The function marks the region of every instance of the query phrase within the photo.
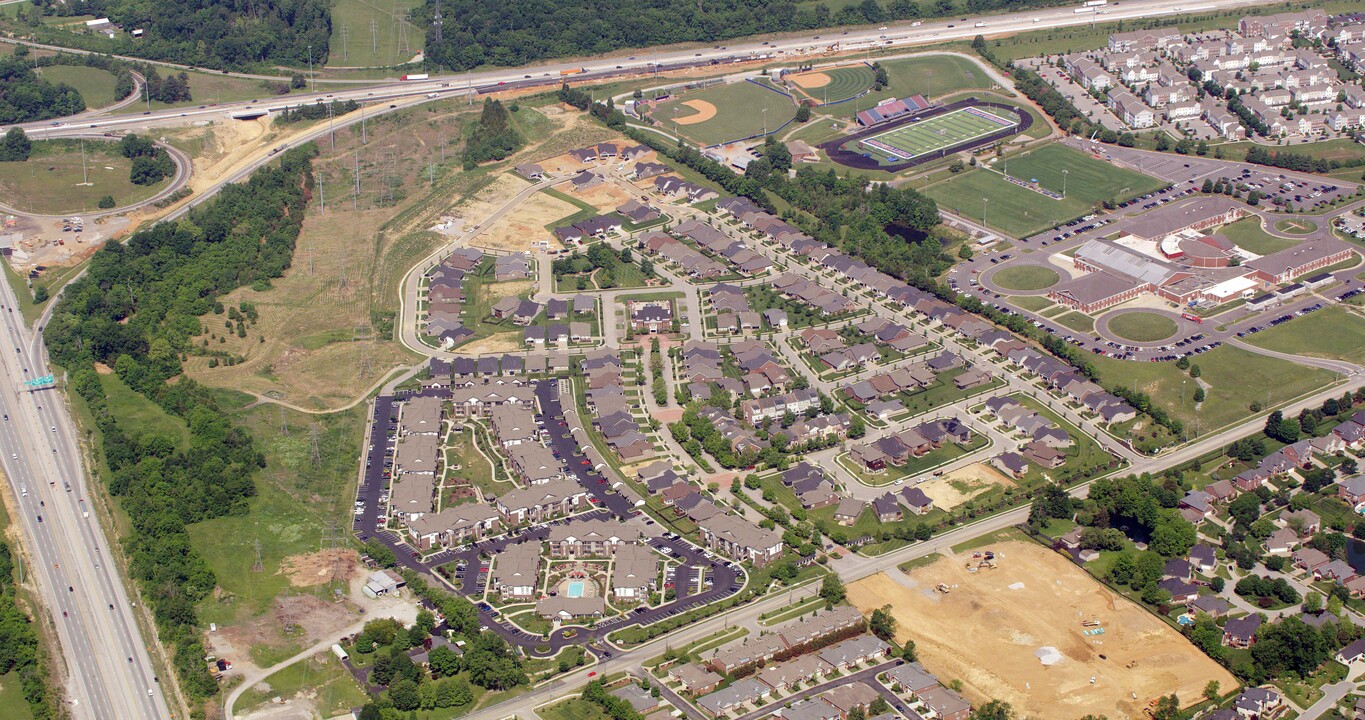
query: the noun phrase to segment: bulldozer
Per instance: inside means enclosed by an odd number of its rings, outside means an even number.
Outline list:
[[[947,584],[943,583],[939,583],[936,587],[937,591],[943,594],[949,594],[951,589]]]
[[[997,567],[996,563],[991,557],[986,557],[977,564],[977,569],[993,569]]]

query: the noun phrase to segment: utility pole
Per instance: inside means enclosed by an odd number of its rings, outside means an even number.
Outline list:
[[[310,92],[315,93],[316,90],[315,85],[315,79],[313,73],[313,65],[312,46],[308,44],[309,68]]]
[[[331,146],[331,150],[335,151],[335,137],[333,121],[333,109],[334,102],[328,104],[329,131]]]
[[[82,185],[90,185],[88,178],[88,173],[85,150],[85,140],[83,136],[81,139],[82,167],[83,173],[83,181]]]
[[[366,116],[364,112],[365,105],[364,102],[360,103],[362,126],[362,144],[367,144],[367,139]]]
[[[1069,174],[1069,170],[1063,168],[1062,172],[1064,181],[1063,190],[1063,199],[1065,199],[1067,195],[1067,179]]]
[[[318,175],[318,185],[320,196],[320,214],[325,214],[325,180],[320,172]]]
[[[348,48],[349,24],[343,24],[341,34],[343,42],[343,62],[348,62]]]
[[[360,175],[359,152],[357,149],[355,153],[354,179],[353,210],[358,211],[358,201],[360,194]]]

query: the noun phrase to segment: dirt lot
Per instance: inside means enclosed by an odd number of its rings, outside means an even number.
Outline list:
[[[937,478],[926,481],[918,486],[922,491],[932,499],[937,507],[948,510],[997,485],[1014,485],[1013,481],[992,468],[982,463],[974,463],[970,465]]]
[[[1149,700],[1175,691],[1185,701],[1198,700],[1207,681],[1217,679],[1225,692],[1239,685],[1233,676],[1199,651],[1174,630],[1134,604],[1105,588],[1063,557],[1033,543],[1015,541],[991,547],[1000,555],[999,568],[969,573],[958,559],[945,558],[912,571],[904,585],[883,573],[849,585],[849,600],[865,613],[889,603],[898,622],[897,640],[914,639],[923,665],[945,683],[961,678],[966,698],[978,704],[994,697],[1011,703],[1021,717],[1068,719],[1091,713],[1117,718],[1138,717]],[[1044,667],[1036,653],[1045,648],[1054,648],[1062,657],[1054,665]],[[1081,621],[1099,621],[1105,633],[1094,637],[1082,636]],[[952,587],[946,596],[933,590],[941,582]]]
[[[359,556],[354,550],[344,549],[336,549],[286,557],[282,560],[279,572],[288,576],[292,586],[304,587],[322,584],[336,580],[340,581],[347,580],[355,574],[359,567]]]
[[[532,241],[552,238],[545,227],[576,213],[579,209],[565,201],[542,192],[537,192],[529,197],[519,206],[506,214],[484,232],[473,239],[471,244],[475,246],[513,251],[529,251]],[[472,227],[485,219],[510,198],[525,188],[524,182],[505,175],[477,197],[474,205],[463,211],[463,215]]]
[[[572,191],[571,194],[580,199],[595,206],[604,213],[610,212],[633,197],[624,189],[611,182],[607,182],[581,191]]]

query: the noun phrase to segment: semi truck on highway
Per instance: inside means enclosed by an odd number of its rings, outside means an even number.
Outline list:
[[[1095,7],[1081,7],[1080,8],[1076,8],[1072,11],[1076,14],[1091,13],[1095,11]]]
[[[419,73],[415,74],[406,74],[400,77],[400,81],[420,81],[429,79],[429,74],[425,73]]]
[[[1108,4],[1108,0],[1087,0],[1084,4],[1085,7],[1100,7],[1104,6]]]
[[[585,68],[577,68],[573,69],[561,70],[559,74],[563,76],[585,73],[588,70]]]
[[[84,518],[88,518],[89,514],[88,509],[83,498],[78,500],[79,507]]]

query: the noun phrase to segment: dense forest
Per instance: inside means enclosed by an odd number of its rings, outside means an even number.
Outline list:
[[[827,4],[781,0],[720,0],[704,3],[687,0],[509,0],[493,3],[476,0],[441,0],[443,41],[437,42],[430,20],[437,0],[428,0],[422,20],[427,24],[427,59],[457,70],[489,65],[514,66],[549,58],[598,54],[625,48],[688,42],[715,42],[749,35],[942,16],[1061,5],[1061,0],[856,0],[833,12]]]
[[[325,62],[331,33],[330,0],[259,0],[250,3],[237,0],[86,0],[80,3],[68,3],[63,0],[34,0],[44,14],[106,17],[126,30],[143,29],[144,35],[139,39],[123,33],[110,45],[100,36],[78,36],[71,44],[137,57],[217,68],[238,69],[262,62],[307,66],[310,45],[314,64]],[[68,35],[62,41],[74,40]]]
[[[0,124],[18,123],[64,116],[84,111],[87,106],[77,90],[66,84],[55,84],[40,77],[34,70],[31,63],[22,56],[11,55],[0,57]]]
[[[71,385],[85,401],[101,434],[111,494],[119,499],[131,527],[124,539],[132,574],[149,602],[162,640],[174,648],[174,663],[184,690],[195,699],[216,694],[217,685],[206,671],[196,605],[216,587],[215,575],[191,545],[185,525],[224,515],[243,513],[255,491],[252,476],[265,462],[247,432],[233,426],[207,389],[181,374],[181,361],[201,331],[199,316],[214,310],[216,299],[237,287],[280,276],[290,263],[311,189],[310,166],[317,149],[311,144],[285,152],[278,165],[259,168],[246,183],[226,186],[217,197],[174,223],[160,223],[131,235],[126,245],[111,242],[95,253],[84,276],[69,285],[45,330],[51,358],[70,373]],[[144,430],[110,409],[95,363],[111,367],[123,382],[186,424],[191,436],[186,447],[179,446],[178,438]]]
[[[46,720],[57,716],[56,698],[52,694],[44,665],[45,659],[32,621],[18,604],[15,581],[15,563],[9,546],[0,540],[0,675],[17,673],[24,698],[28,701],[30,711],[36,720]]]

